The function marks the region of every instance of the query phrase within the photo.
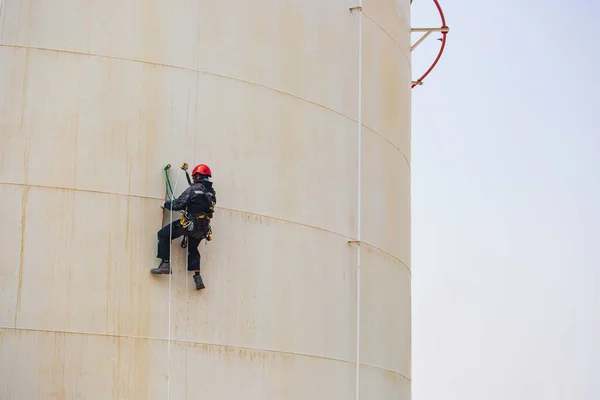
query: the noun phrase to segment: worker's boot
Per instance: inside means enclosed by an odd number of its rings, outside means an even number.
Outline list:
[[[205,288],[205,285],[204,285],[201,277],[200,274],[195,274],[193,278],[196,285],[196,290],[199,290]]]
[[[160,265],[157,268],[151,269],[151,273],[154,274],[171,274],[172,272],[171,273],[170,263],[165,261],[162,261]]]

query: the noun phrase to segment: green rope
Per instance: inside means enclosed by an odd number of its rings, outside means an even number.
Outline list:
[[[170,164],[164,168],[166,180],[166,194],[168,198],[169,196],[169,191],[170,193],[170,199],[173,200],[174,198],[174,194],[170,181],[168,173],[168,169],[170,168]]]

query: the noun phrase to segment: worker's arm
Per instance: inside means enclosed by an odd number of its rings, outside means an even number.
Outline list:
[[[191,196],[193,188],[190,186],[176,199],[172,201],[168,201],[164,203],[163,207],[169,210],[178,211],[183,209],[187,207],[189,203]]]

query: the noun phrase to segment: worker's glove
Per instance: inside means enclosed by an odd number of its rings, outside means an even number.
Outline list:
[[[165,204],[163,203],[161,203],[160,207],[162,208],[160,209],[165,209]]]

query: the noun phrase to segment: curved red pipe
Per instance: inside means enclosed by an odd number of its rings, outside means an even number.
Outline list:
[[[435,67],[441,57],[443,52],[445,48],[446,42],[447,32],[442,31],[442,43],[438,54],[434,61],[427,71],[414,83],[412,84],[411,89],[417,85],[424,80]],[[438,0],[433,0],[437,8],[441,18],[442,24],[441,29],[447,29],[445,17]]]

